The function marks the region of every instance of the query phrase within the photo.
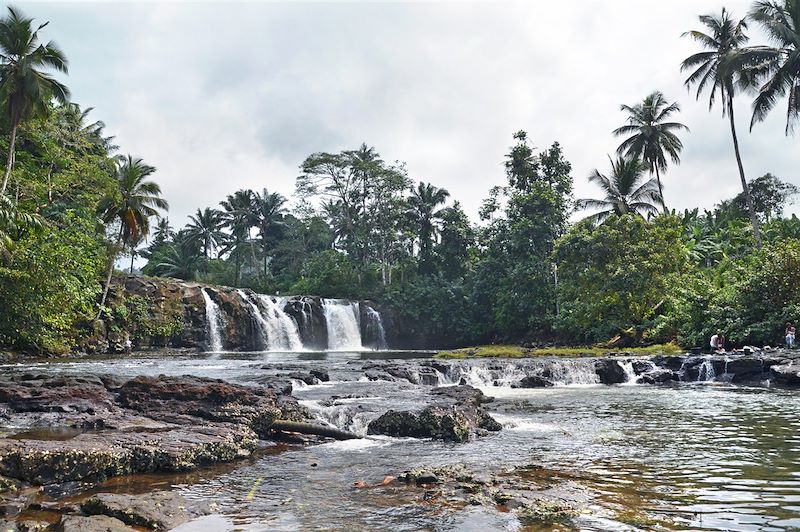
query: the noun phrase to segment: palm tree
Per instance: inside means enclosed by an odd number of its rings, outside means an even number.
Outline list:
[[[13,164],[17,131],[20,123],[34,116],[43,116],[47,114],[50,102],[54,97],[58,102],[66,103],[69,97],[69,90],[45,71],[51,69],[64,73],[68,72],[67,59],[55,43],[51,41],[46,44],[40,43],[38,33],[47,23],[42,24],[32,30],[33,19],[27,18],[15,8],[8,7],[8,15],[0,21],[0,99],[11,130],[4,177],[0,191],[0,195],[5,193]]]
[[[793,130],[794,124],[800,116],[800,0],[785,0],[782,4],[776,1],[759,0],[755,3],[750,13],[750,17],[761,25],[766,34],[778,46],[774,47],[758,47],[752,50],[757,75],[765,80],[753,104],[753,113],[750,130],[756,122],[763,120],[775,105],[778,98],[788,93],[786,134]]]
[[[161,261],[153,269],[155,275],[161,275],[191,281],[195,280],[199,267],[203,261],[203,257],[200,253],[197,240],[188,237],[185,229],[178,233],[175,240],[167,246],[165,254],[161,257]]]
[[[241,260],[244,244],[250,239],[250,230],[255,224],[253,213],[254,196],[252,190],[239,190],[220,203],[223,208],[223,216],[224,224],[231,231],[231,237],[224,250],[232,254],[235,262],[235,284],[239,284],[241,269]]]
[[[689,130],[683,123],[668,121],[671,115],[680,111],[679,105],[675,102],[668,104],[663,94],[656,90],[641,102],[632,106],[622,105],[621,109],[629,114],[627,124],[613,131],[614,136],[630,135],[618,147],[617,154],[639,159],[649,166],[651,174],[655,173],[661,202],[665,213],[667,212],[664,200],[660,172],[667,170],[667,156],[676,164],[680,163],[679,155],[683,146],[675,131]]]
[[[438,206],[444,204],[449,196],[449,192],[445,189],[436,187],[428,183],[420,182],[416,188],[412,190],[411,195],[408,199],[409,206],[408,215],[416,227],[420,248],[419,256],[422,264],[427,264],[431,257],[432,241],[436,231],[435,221],[441,216],[441,209],[436,210]]]
[[[268,239],[272,229],[278,226],[284,225],[282,219],[286,212],[285,205],[287,201],[285,197],[278,193],[269,193],[265,187],[262,193],[256,193],[253,199],[253,216],[258,229],[261,242],[263,257],[263,274],[266,279],[268,271],[268,259],[267,255]]]
[[[737,88],[746,85],[749,74],[737,66],[742,66],[743,51],[742,46],[749,40],[745,33],[747,25],[745,20],[735,20],[724,7],[720,16],[708,15],[699,16],[699,21],[708,28],[708,33],[697,31],[686,32],[683,36],[689,36],[701,44],[706,50],[692,55],[682,62],[681,71],[692,70],[685,83],[688,89],[693,85],[697,86],[696,96],[698,100],[705,87],[710,88],[709,109],[713,107],[718,92],[721,100],[723,116],[728,115],[736,160],[753,230],[756,247],[761,248],[762,242],[759,225],[743,167],[736,133],[733,103]]]
[[[657,203],[661,201],[657,181],[653,178],[643,182],[644,174],[648,166],[636,158],[618,157],[616,161],[609,157],[611,164],[611,174],[609,178],[595,169],[588,178],[590,182],[596,182],[601,188],[605,196],[603,200],[593,199],[578,199],[575,206],[579,209],[599,209],[601,211],[586,218],[600,223],[612,215],[620,216],[630,213],[644,216],[658,213]]]
[[[162,198],[160,186],[154,182],[145,180],[157,169],[144,163],[141,158],[134,158],[130,154],[119,161],[116,171],[118,189],[115,194],[104,197],[98,207],[98,214],[105,223],[119,222],[120,225],[115,247],[110,260],[107,277],[100,305],[100,313],[106,300],[117,251],[128,245],[132,251],[141,238],[149,234],[150,218],[159,216],[159,210],[168,210],[168,202]]]
[[[202,243],[203,256],[207,262],[210,257],[210,253],[223,242],[225,235],[220,229],[223,222],[223,215],[220,211],[210,208],[205,208],[202,212],[199,208],[194,215],[189,215],[190,223],[186,226],[184,237],[194,241]]]

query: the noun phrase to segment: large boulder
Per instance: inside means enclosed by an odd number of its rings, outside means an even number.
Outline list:
[[[601,383],[608,385],[625,383],[628,379],[628,375],[622,367],[616,360],[607,358],[596,359],[595,366],[595,371],[597,374]]]
[[[774,365],[770,367],[770,375],[772,380],[777,384],[790,387],[796,387],[800,386],[800,364],[799,364],[792,361],[785,364]]]
[[[464,442],[490,431],[499,431],[502,426],[488,414],[480,405],[491,400],[479,390],[470,386],[454,386],[433,389],[429,392],[432,402],[427,406],[418,410],[396,411],[390,410],[371,422],[368,427],[368,433],[399,437],[431,438],[449,441]]]

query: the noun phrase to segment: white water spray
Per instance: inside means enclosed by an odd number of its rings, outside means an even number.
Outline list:
[[[364,350],[361,338],[358,307],[357,303],[345,300],[323,299],[323,306],[326,322],[328,337],[328,349],[339,351],[360,351]]]
[[[204,287],[202,290],[205,304],[206,328],[209,347],[210,351],[215,352],[221,352],[223,349],[221,329],[223,325],[222,318],[219,307],[210,296]]]
[[[236,290],[240,297],[251,309],[251,313],[259,328],[263,346],[266,351],[301,351],[303,348],[296,323],[273,302],[269,296],[257,295],[250,297],[241,290]]]

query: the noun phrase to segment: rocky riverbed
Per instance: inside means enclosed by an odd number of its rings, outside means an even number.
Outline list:
[[[208,495],[187,497],[185,491],[169,488],[223,476],[228,484],[244,477],[251,483],[237,489],[236,512],[259,492],[287,489],[274,507],[292,506],[295,492],[304,491],[303,478],[356,503],[397,508],[440,508],[445,512],[478,509],[493,522],[507,514],[520,523],[569,522],[588,511],[587,487],[564,473],[531,461],[523,435],[541,424],[517,419],[519,412],[540,412],[536,393],[592,386],[591,396],[604,389],[668,390],[668,398],[697,394],[695,384],[720,384],[733,389],[793,388],[800,385],[800,365],[792,352],[777,351],[753,355],[463,360],[439,360],[396,354],[311,355],[212,357],[170,356],[168,360],[86,361],[3,366],[0,376],[0,526],[14,530],[164,530],[231,514],[233,503]],[[331,438],[291,433],[291,422],[313,423],[352,433],[362,439],[333,444]],[[269,464],[285,469],[286,457],[308,453],[319,458],[276,475]],[[379,458],[367,468],[349,452],[369,452]],[[563,429],[563,439],[581,439],[572,429]],[[302,515],[302,503],[298,503],[293,514]],[[333,462],[328,458],[335,449],[341,449]],[[335,488],[329,484],[332,475],[339,479]],[[140,487],[119,490],[132,482]]]

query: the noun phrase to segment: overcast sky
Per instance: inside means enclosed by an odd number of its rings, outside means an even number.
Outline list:
[[[65,79],[79,105],[95,107],[93,118],[105,121],[123,152],[140,156],[158,169],[157,179],[171,205],[170,218],[179,227],[196,208],[214,205],[238,188],[271,189],[291,197],[300,162],[311,152],[351,149],[365,142],[376,147],[386,161],[405,160],[411,178],[447,188],[474,219],[489,188],[505,181],[502,163],[515,131],[524,129],[539,149],[558,139],[573,167],[576,197],[591,197],[598,193],[585,179],[593,168],[608,169],[607,157],[619,143],[610,132],[625,121],[619,104],[634,104],[656,88],[683,107],[679,120],[689,126],[681,165],[670,169],[664,177],[667,206],[707,208],[741,191],[728,126],[718,108],[709,113],[706,100],[697,101],[685,90],[678,64],[697,47],[680,33],[700,28],[696,15],[720,11],[720,0],[582,0],[516,2],[362,3],[16,3],[30,16],[51,22],[43,36],[56,40],[70,59],[70,75]],[[784,137],[785,99],[767,120],[748,133],[750,98],[744,95],[736,107],[744,166],[750,179],[769,172],[800,186],[800,135]],[[752,2],[731,0],[725,3],[736,16],[744,16]],[[760,33],[751,29],[752,42],[763,42]]]

